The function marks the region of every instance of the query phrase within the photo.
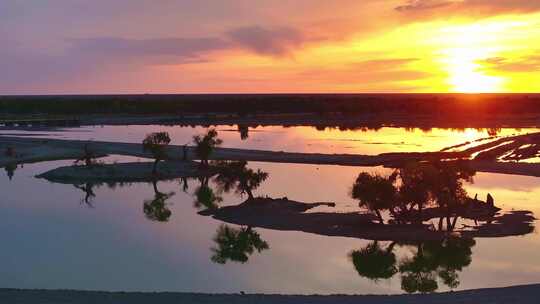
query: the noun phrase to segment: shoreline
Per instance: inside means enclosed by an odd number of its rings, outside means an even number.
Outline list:
[[[249,127],[268,126],[301,127],[359,129],[368,128],[394,127],[427,129],[436,128],[479,128],[483,129],[502,128],[531,128],[540,127],[540,114],[479,114],[475,113],[465,114],[458,117],[448,117],[438,114],[379,113],[379,114],[362,113],[351,115],[333,113],[323,114],[311,113],[285,113],[253,114],[245,116],[223,113],[210,113],[206,114],[190,113],[174,115],[170,114],[137,115],[107,114],[63,115],[37,114],[24,114],[0,115],[0,130],[41,130],[49,128],[74,127],[105,125],[168,125],[191,126],[243,125]]]
[[[209,304],[214,303],[259,303],[263,304],[270,303],[285,303],[289,304],[304,303],[324,304],[337,303],[357,304],[368,303],[380,304],[423,303],[427,304],[434,303],[464,304],[469,303],[517,303],[522,304],[537,303],[540,292],[540,284],[531,284],[508,287],[476,289],[470,290],[445,292],[445,293],[402,295],[290,295],[268,294],[220,294],[198,293],[168,292],[116,292],[69,290],[19,289],[0,289],[0,302],[16,304],[39,303],[53,303],[57,304],[72,303],[100,303],[104,304],[135,303],[205,303]]]
[[[281,231],[299,231],[316,235],[344,237],[367,240],[400,242],[439,241],[448,238],[448,230],[429,229],[429,225],[379,224],[375,216],[369,213],[347,212],[305,212],[322,205],[333,207],[333,203],[306,203],[289,200],[288,198],[263,198],[259,197],[236,205],[226,206],[213,210],[199,211],[200,215],[209,216],[222,222],[242,226]],[[460,228],[452,228],[453,233],[463,238],[497,238],[526,235],[534,231],[533,222],[537,219],[527,210],[514,210],[498,213],[502,210],[496,207],[492,208],[484,202],[481,209],[474,211],[464,208],[453,213],[457,217],[478,221],[478,225],[466,229]],[[435,208],[425,208],[423,221],[444,217],[446,213],[442,210]]]
[[[233,148],[216,148],[209,160],[236,160],[283,163],[353,166],[363,166],[367,167],[382,166],[392,168],[397,168],[408,162],[445,160],[450,161],[454,160],[466,162],[471,168],[479,172],[483,172],[507,174],[540,177],[540,163],[511,162],[503,162],[497,161],[497,156],[518,149],[526,143],[534,143],[540,141],[540,132],[510,137],[505,137],[486,143],[456,151],[386,153],[377,155],[343,154],[304,153],[256,150]],[[146,158],[151,158],[150,153],[143,151],[142,144],[96,141],[69,140],[55,139],[43,139],[28,137],[16,137],[0,136],[0,149],[14,148],[17,154],[14,158],[0,152],[0,167],[19,164],[53,160],[77,159],[83,155],[85,145],[90,144],[96,155],[122,155]],[[182,160],[184,146],[170,145],[165,149],[170,161]],[[188,160],[196,159],[193,146],[187,146]],[[532,149],[537,150],[536,144]],[[474,159],[469,159],[474,155]]]

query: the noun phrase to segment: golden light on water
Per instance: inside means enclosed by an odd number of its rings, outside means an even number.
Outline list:
[[[490,130],[469,128],[461,129],[449,129],[435,128],[422,130],[418,128],[411,129],[406,131],[402,128],[390,127],[384,127],[376,129],[369,129],[343,130],[326,128],[323,132],[312,127],[294,127],[287,135],[286,141],[291,143],[298,142],[308,142],[307,149],[302,152],[325,153],[351,153],[373,155],[389,152],[406,152],[415,151],[426,152],[439,150],[468,142],[472,145],[484,143],[492,136],[496,135],[501,137],[517,135],[540,131],[535,128],[517,129],[505,128],[497,130],[497,134],[490,134]]]

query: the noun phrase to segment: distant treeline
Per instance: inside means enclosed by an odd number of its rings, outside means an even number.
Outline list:
[[[122,114],[126,115],[155,114],[174,115],[219,113],[236,115],[243,117],[251,114],[312,113],[323,115],[337,113],[345,115],[372,114],[419,114],[453,116],[484,114],[533,114],[540,113],[540,94],[218,94],[196,95],[150,95],[87,95],[35,96],[0,96],[0,115],[24,114],[76,115],[95,114]]]

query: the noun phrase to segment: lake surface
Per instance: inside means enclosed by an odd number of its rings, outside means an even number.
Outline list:
[[[365,154],[370,155],[389,152],[418,152],[437,151],[444,148],[493,136],[505,136],[531,133],[540,131],[538,128],[526,128],[474,129],[470,128],[458,129],[446,129],[434,128],[430,129],[386,127],[375,129],[342,130],[334,128],[327,128],[320,130],[314,127],[306,126],[293,127],[269,126],[249,128],[246,139],[242,139],[237,125],[228,126],[220,125],[215,127],[224,142],[224,147],[228,147],[293,152],[340,153]],[[20,134],[33,135],[33,137],[48,137],[66,139],[95,140],[140,143],[149,132],[167,131],[171,136],[172,144],[182,145],[191,143],[193,135],[204,133],[207,128],[199,126],[189,127],[151,125],[105,126],[90,126],[78,128],[69,128],[46,132],[36,131],[19,131],[1,130],[0,134],[16,135]]]
[[[187,190],[180,180],[156,183],[160,192],[173,195],[167,200],[167,208],[172,212],[168,222],[156,222],[147,218],[143,210],[144,203],[155,196],[153,184],[141,183],[111,187],[104,185],[92,189],[94,196],[85,201],[86,193],[72,185],[51,183],[33,176],[60,166],[70,165],[73,161],[56,161],[26,165],[16,170],[11,180],[5,175],[0,177],[2,196],[0,200],[0,237],[2,241],[0,287],[25,288],[146,291],[227,292],[306,294],[319,293],[376,294],[403,293],[399,273],[388,279],[375,281],[359,275],[351,259],[351,253],[373,243],[368,240],[253,228],[270,249],[253,252],[244,263],[229,261],[223,265],[212,261],[216,233],[224,223],[197,213],[201,209],[194,206],[194,192],[199,184],[198,180],[189,180]],[[386,128],[364,131],[317,130],[310,127],[262,127],[249,130],[249,139],[241,140],[235,126],[217,126],[227,147],[291,151],[375,154],[385,152],[410,151],[430,151],[490,136],[486,130],[454,130],[434,129],[428,132],[416,129]],[[336,208],[320,207],[317,211],[330,212],[359,211],[358,203],[349,196],[354,179],[361,172],[389,173],[388,169],[374,168],[257,163],[252,161],[248,166],[269,172],[270,177],[254,194],[276,198],[284,197],[303,202],[336,202]],[[540,282],[540,237],[534,232],[521,236],[498,238],[477,238],[471,247],[470,262],[458,271],[459,283],[454,290],[515,285]],[[473,184],[465,185],[469,194],[485,198],[488,193],[494,196],[497,205],[505,210],[528,210],[540,217],[540,178],[478,173]],[[105,126],[63,130],[55,132],[25,131],[3,131],[3,133],[39,133],[44,137],[140,142],[146,133],[161,130],[169,131],[175,144],[187,144],[193,135],[202,133],[206,128],[147,126]],[[399,244],[394,246],[394,254],[401,260],[411,258],[417,250],[414,244]],[[234,193],[222,193],[223,205],[233,205],[243,202],[246,198]],[[521,134],[538,131],[534,129],[500,129],[499,135]],[[106,162],[134,160],[128,157],[109,156]],[[438,291],[451,289],[439,278]],[[387,242],[379,242],[383,248],[391,245]],[[233,230],[241,227],[227,224]]]

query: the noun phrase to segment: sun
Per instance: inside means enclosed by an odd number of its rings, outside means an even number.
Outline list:
[[[448,83],[453,91],[464,93],[478,93],[499,92],[502,90],[503,80],[501,77],[486,75],[478,61],[487,57],[485,50],[465,47],[466,48],[458,48],[449,50],[447,60],[447,71],[449,75]]]
[[[498,76],[488,75],[480,62],[491,57],[496,57],[502,47],[501,34],[515,25],[511,23],[495,22],[493,23],[477,23],[470,25],[463,25],[444,28],[440,33],[444,40],[443,47],[441,52],[444,69],[448,76],[447,82],[451,91],[466,93],[479,93],[500,92],[504,90],[504,78]]]

